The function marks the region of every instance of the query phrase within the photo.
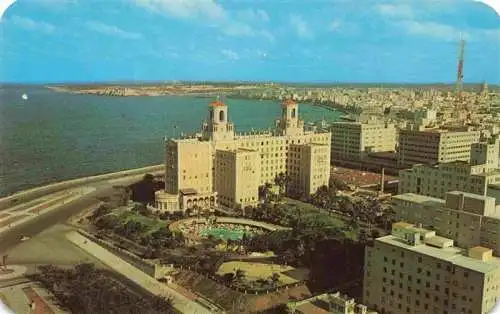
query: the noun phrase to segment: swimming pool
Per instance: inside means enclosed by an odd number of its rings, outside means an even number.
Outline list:
[[[234,240],[238,240],[242,239],[244,234],[246,233],[248,237],[249,236],[253,234],[252,233],[244,230],[243,228],[241,229],[229,230],[225,228],[219,227],[216,227],[212,228],[206,228],[202,230],[200,230],[200,236],[205,237],[209,237],[207,236],[211,235],[216,239],[220,239],[227,240],[229,239]]]

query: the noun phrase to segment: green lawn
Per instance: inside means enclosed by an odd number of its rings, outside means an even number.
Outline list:
[[[142,223],[148,227],[146,233],[145,231],[143,235],[150,234],[163,227],[168,227],[170,221],[161,220],[157,218],[150,218],[134,212],[130,211],[123,211],[116,216],[120,219],[122,224],[126,224],[129,221],[136,221]]]
[[[302,221],[307,227],[307,229],[318,230],[324,230],[343,229],[347,224],[341,219],[333,215],[331,215],[325,210],[320,209],[314,205],[289,198],[285,198],[284,210],[291,215],[300,215]],[[347,238],[356,239],[356,231],[343,231]]]

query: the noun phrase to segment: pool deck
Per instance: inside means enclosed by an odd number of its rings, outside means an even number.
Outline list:
[[[291,230],[291,228],[281,226],[263,222],[248,219],[240,218],[221,217],[217,217],[216,222],[219,223],[236,224],[249,226],[254,227],[261,228],[268,231],[287,230]],[[186,218],[188,219],[179,220],[174,222],[169,225],[169,229],[173,232],[176,231],[180,231],[179,226],[189,224],[194,222],[197,223],[206,223],[207,220],[204,218]]]

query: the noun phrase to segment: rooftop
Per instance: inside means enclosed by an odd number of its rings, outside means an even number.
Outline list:
[[[281,105],[286,107],[287,106],[293,106],[297,104],[293,99],[288,99],[284,100],[281,104]]]
[[[468,251],[454,246],[441,248],[423,243],[419,245],[410,245],[405,239],[392,235],[377,238],[375,242],[379,242],[398,247],[421,254],[429,256],[440,260],[449,262],[460,267],[484,274],[490,273],[490,272],[500,268],[500,258],[494,257],[485,261],[479,260],[468,256]],[[449,239],[439,237],[432,237],[425,241],[431,244],[436,241],[444,241]],[[432,239],[434,238],[440,238],[438,239]]]
[[[401,200],[419,204],[425,206],[427,206],[436,207],[445,205],[445,200],[433,197],[422,195],[411,193],[404,193],[406,194],[402,194],[393,196],[393,199]]]
[[[219,100],[214,100],[216,101],[211,102],[209,106],[213,108],[214,107],[226,107],[226,104]]]

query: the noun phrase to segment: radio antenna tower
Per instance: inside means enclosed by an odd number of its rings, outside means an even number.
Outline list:
[[[456,92],[456,115],[457,119],[459,118],[462,101],[463,81],[464,54],[465,50],[465,41],[463,37],[463,36],[462,32],[460,35],[459,52],[458,67],[457,71]]]

